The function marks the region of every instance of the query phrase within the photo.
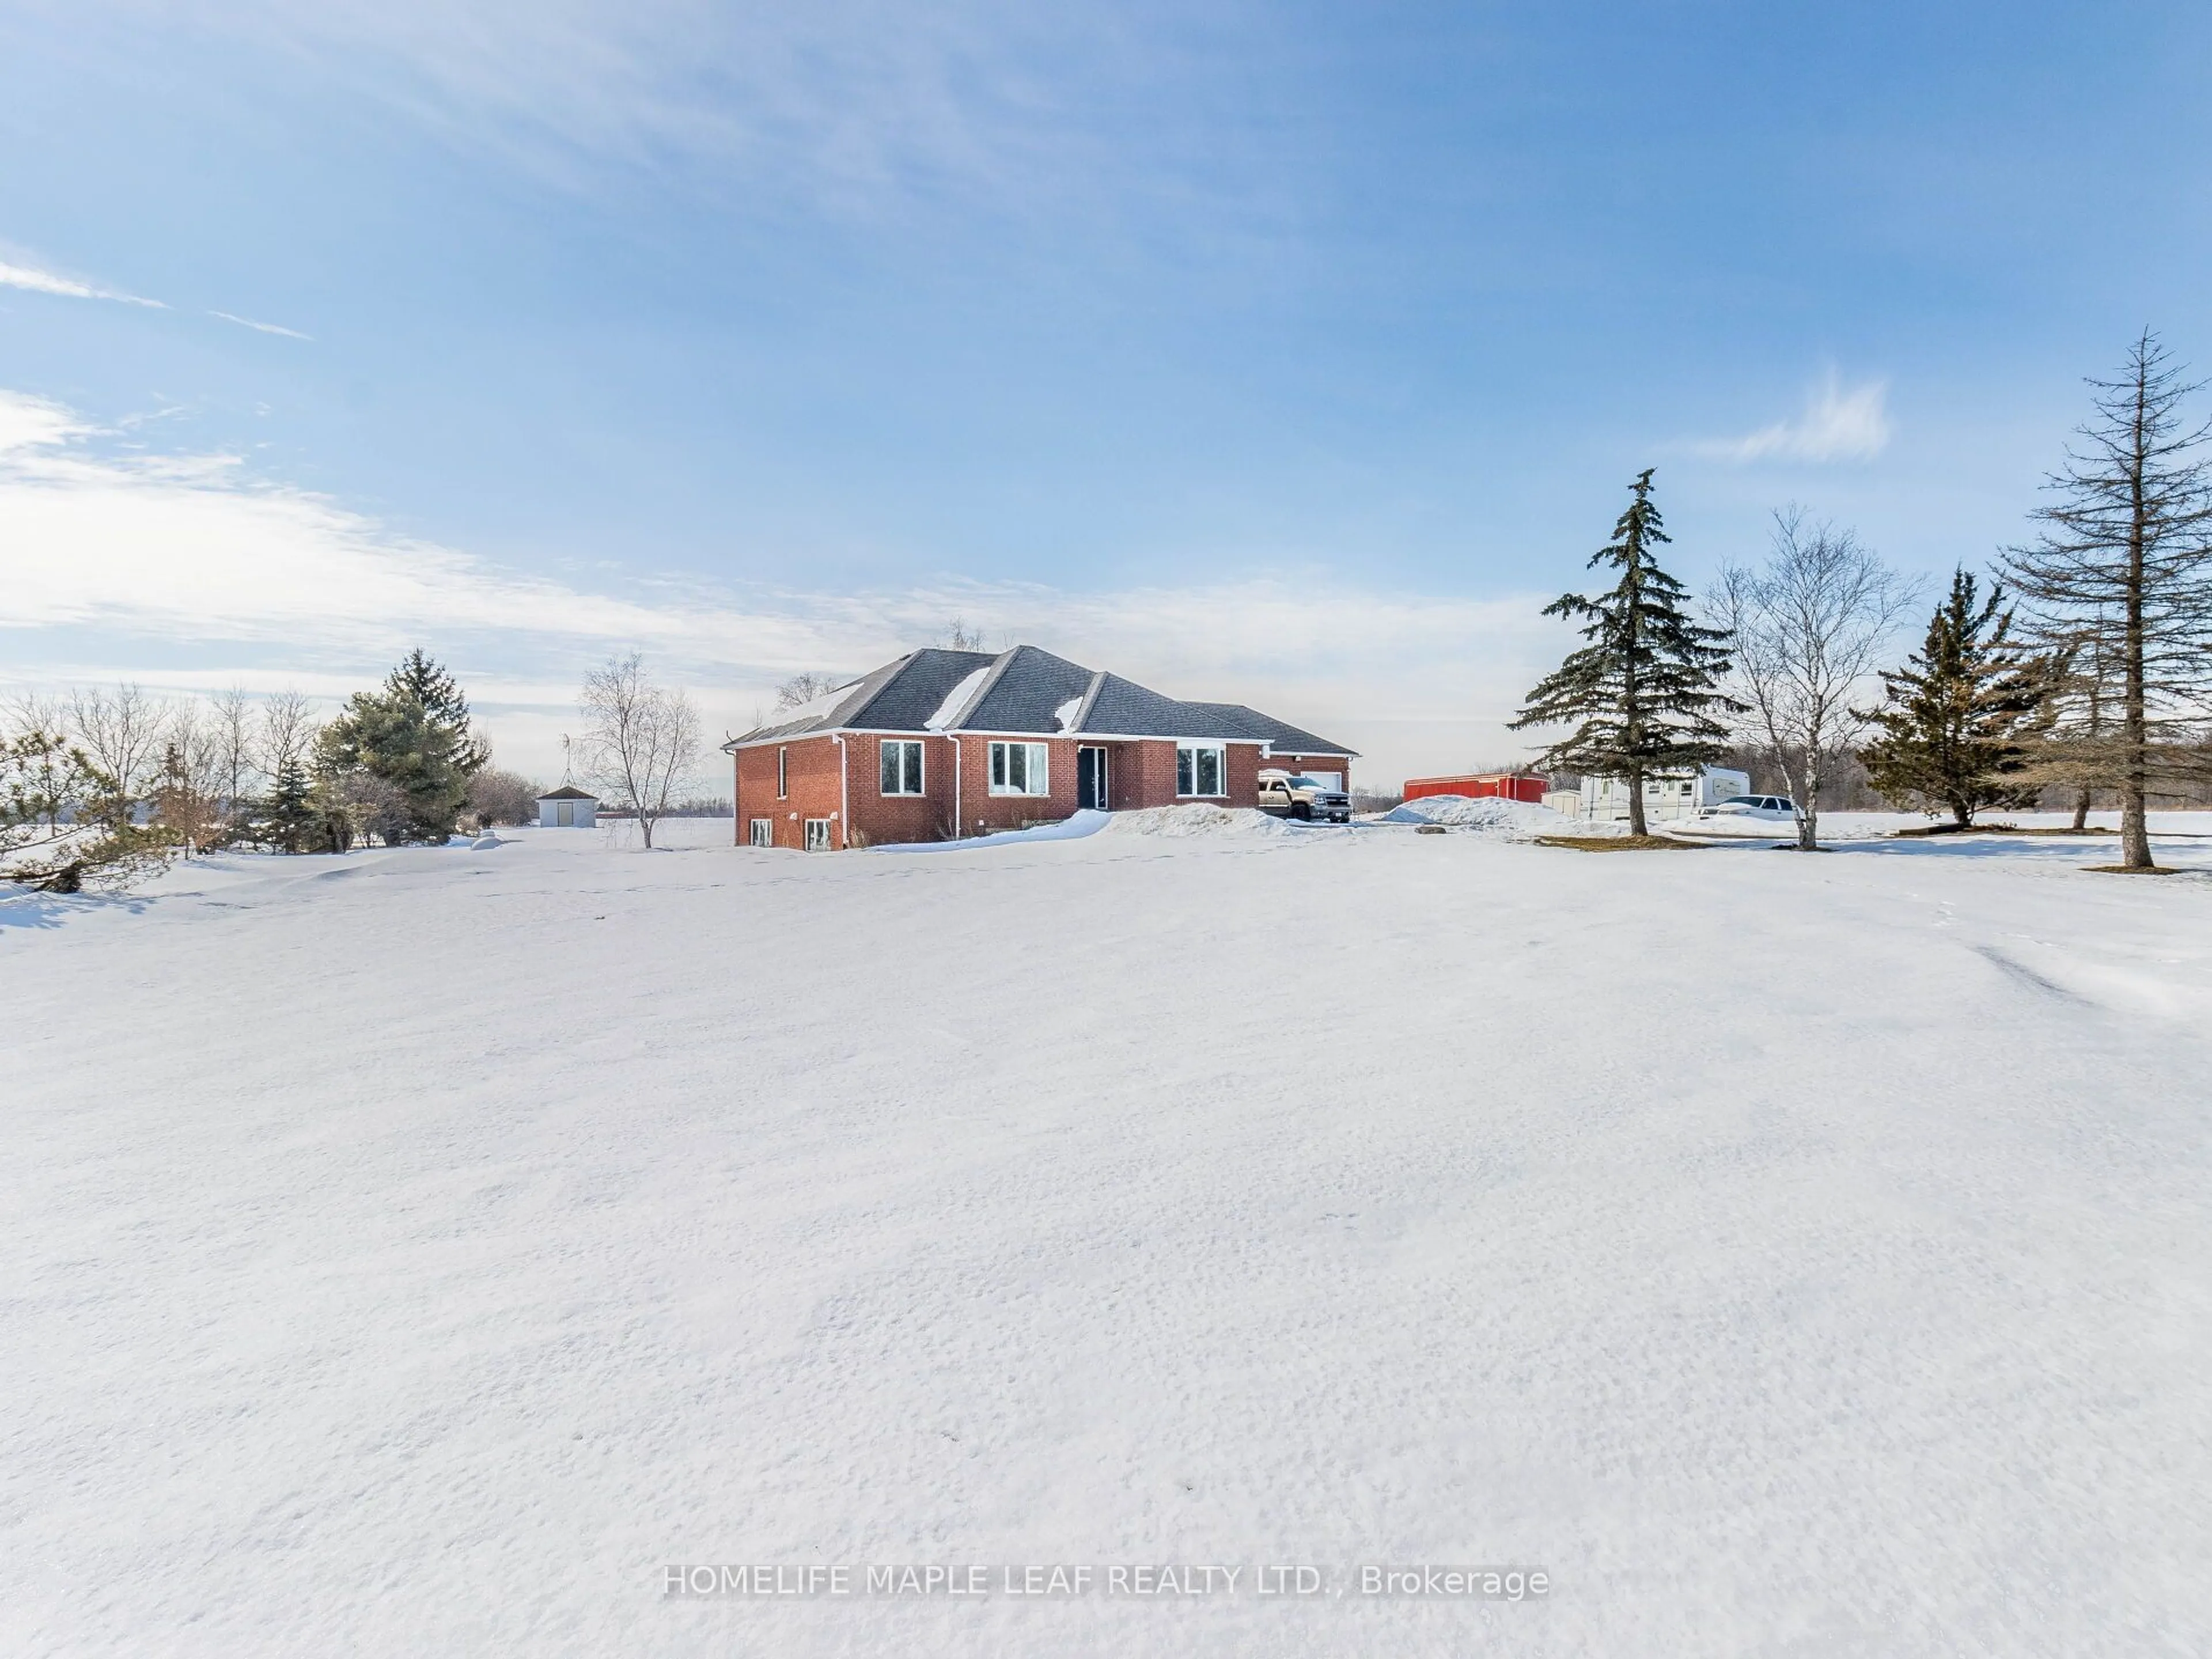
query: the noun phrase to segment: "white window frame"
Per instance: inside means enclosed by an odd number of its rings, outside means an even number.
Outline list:
[[[1227,744],[1220,743],[1200,741],[1179,741],[1177,744],[1176,799],[1224,799],[1228,794]],[[1199,788],[1198,756],[1208,751],[1216,757],[1217,788],[1208,791]],[[1182,787],[1186,775],[1185,756],[1188,756],[1188,775],[1191,787],[1188,790]]]
[[[787,748],[779,746],[776,754],[777,773],[777,786],[776,799],[788,799],[787,781]]]
[[[926,745],[921,740],[889,738],[879,741],[878,793],[886,797],[914,798],[926,794]],[[895,753],[900,757],[893,769],[899,787],[883,787],[885,760]],[[913,787],[903,787],[910,777]],[[912,763],[910,769],[906,763],[909,758]]]
[[[833,820],[826,817],[804,819],[804,850],[810,852],[834,850]]]
[[[988,791],[990,795],[1035,798],[1049,795],[1049,749],[1046,744],[1011,740],[991,740],[988,750]],[[1018,787],[1009,781],[1017,769],[1023,774],[1023,784]],[[1013,764],[1013,755],[1016,750],[1025,751],[1019,769]]]
[[[755,848],[772,848],[774,844],[774,819],[769,817],[753,817],[749,822],[749,846]]]

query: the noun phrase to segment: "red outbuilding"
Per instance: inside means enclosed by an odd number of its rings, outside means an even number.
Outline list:
[[[1524,774],[1481,774],[1408,780],[1403,788],[1407,801],[1433,796],[1456,796],[1468,798],[1498,798],[1539,805],[1551,785],[1544,777]]]

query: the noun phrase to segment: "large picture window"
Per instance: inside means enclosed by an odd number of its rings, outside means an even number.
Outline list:
[[[885,796],[923,794],[923,744],[918,740],[886,739],[881,743],[879,757],[880,792]]]
[[[1200,744],[1181,744],[1177,750],[1177,795],[1186,797],[1219,797],[1227,795],[1225,750],[1219,746]]]
[[[989,744],[989,793],[994,795],[1047,795],[1049,792],[1047,745],[1038,743],[994,741]]]

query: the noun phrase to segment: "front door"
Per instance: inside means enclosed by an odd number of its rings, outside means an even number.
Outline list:
[[[1108,752],[1103,747],[1079,746],[1078,753],[1078,808],[1107,810],[1109,806]]]

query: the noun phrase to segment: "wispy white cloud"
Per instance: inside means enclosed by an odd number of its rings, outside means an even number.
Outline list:
[[[325,497],[258,479],[238,456],[119,451],[72,411],[52,402],[0,391],[0,544],[11,550],[0,616],[19,681],[127,673],[158,683],[352,684],[413,643],[426,643],[469,669],[476,696],[525,747],[558,730],[580,669],[611,651],[636,646],[695,690],[713,723],[742,728],[782,678],[801,668],[860,672],[939,635],[955,616],[981,627],[992,645],[1030,641],[1191,696],[1245,700],[1364,747],[1391,744],[1406,721],[1454,734],[1462,752],[1408,752],[1398,768],[1436,767],[1524,746],[1497,729],[1554,640],[1534,595],[1492,599],[1372,590],[1326,574],[1082,593],[1042,585],[939,580],[855,593],[611,579],[597,589],[529,573],[393,532]]]
[[[103,289],[33,267],[0,261],[0,285],[61,297],[106,301],[158,309],[167,309],[162,301]]]
[[[111,301],[161,310],[170,309],[166,302],[103,288],[31,265],[0,261],[0,285],[58,297]],[[248,329],[301,341],[312,341],[311,336],[288,327],[257,320],[221,310],[210,310],[207,314]]]
[[[1846,388],[1832,373],[1810,393],[1798,418],[1775,423],[1738,438],[1705,442],[1698,446],[1700,453],[1740,464],[1776,459],[1826,462],[1874,459],[1886,448],[1892,433],[1886,406],[1887,382],[1879,379]]]
[[[1020,0],[943,0],[924,8],[872,0],[824,5],[731,5],[724,0],[477,0],[458,5],[434,0],[243,0],[195,15],[192,24],[262,47],[281,43],[292,62],[465,152],[485,155],[565,188],[591,189],[641,174],[710,192],[737,187],[754,204],[771,197],[846,218],[878,218],[959,200],[1024,216],[1175,208],[1211,226],[1286,217],[1295,205],[1251,161],[1252,131],[1222,119],[1206,77],[1225,73],[1248,80],[1273,38],[1258,29],[1224,51],[1216,20],[1091,4],[1037,7]],[[1133,128],[1125,113],[1140,98],[1152,116]]]
[[[12,392],[0,392],[0,465],[4,465],[9,456],[64,444],[73,439],[92,436],[95,429],[62,404],[43,398]]]
[[[312,341],[313,337],[284,326],[252,319],[220,310],[210,311],[210,315],[254,331],[301,341]]]

